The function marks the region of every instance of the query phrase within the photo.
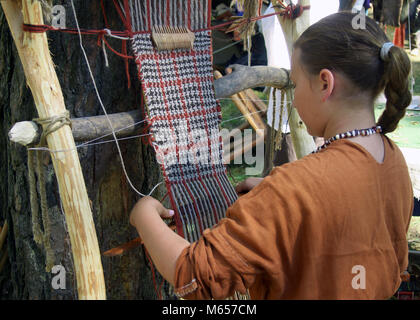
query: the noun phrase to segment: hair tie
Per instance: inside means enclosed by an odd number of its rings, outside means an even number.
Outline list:
[[[383,44],[381,48],[380,55],[381,60],[386,61],[390,60],[389,59],[389,53],[390,49],[395,45],[391,42],[387,42]]]

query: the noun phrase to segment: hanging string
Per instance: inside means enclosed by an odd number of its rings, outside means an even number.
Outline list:
[[[260,110],[260,111],[253,112],[251,113],[247,113],[244,115],[243,115],[236,117],[226,120],[222,121],[221,124],[225,124],[224,123],[233,121],[239,119],[244,118],[249,115],[257,114],[262,112],[266,112],[264,110]]]
[[[34,241],[45,249],[46,257],[46,271],[50,272],[55,263],[54,253],[51,246],[51,223],[48,212],[48,207],[46,185],[46,180],[43,163],[42,162],[42,156],[39,152],[39,149],[47,145],[47,136],[67,125],[71,125],[69,112],[67,110],[61,114],[45,118],[37,118],[32,120],[43,126],[43,131],[41,135],[40,141],[36,149],[28,148],[28,172],[31,210],[32,214],[32,228],[34,237]],[[39,191],[39,204],[41,211],[41,218],[39,214],[38,199],[38,193]],[[43,225],[43,231],[41,230],[40,219],[42,219]],[[38,192],[37,191],[37,187],[35,173],[38,181]],[[33,155],[35,155],[36,164],[34,164]],[[33,154],[32,150],[38,149]]]

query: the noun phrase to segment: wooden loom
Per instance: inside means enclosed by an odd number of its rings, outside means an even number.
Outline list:
[[[105,286],[97,239],[90,206],[81,170],[77,151],[61,153],[52,159],[59,187],[60,196],[62,200],[72,247],[79,299],[105,299]],[[22,29],[23,23],[34,25],[43,25],[42,11],[40,1],[25,0],[17,1],[0,1],[9,25],[25,71],[27,82],[33,94],[40,118],[50,118],[64,114],[66,110],[60,87],[49,52],[46,33],[25,33]],[[50,150],[75,150],[75,143],[70,126],[66,125],[50,134],[46,139]],[[256,86],[278,81],[280,88],[288,83],[287,72],[280,70],[281,77],[280,81],[273,79],[267,80],[248,85]]]
[[[89,206],[81,206],[77,207],[78,203],[72,204],[68,195],[68,187],[63,191],[60,184],[60,192],[65,208],[67,224],[72,224],[73,228],[73,234],[69,231],[72,241],[75,236],[74,230],[82,228],[94,233],[91,235],[93,246],[80,241],[78,243],[79,247],[76,251],[72,244],[79,295],[79,299],[104,299],[105,295],[101,281],[102,276],[98,271],[94,275],[87,273],[91,270],[99,270],[91,264],[99,262],[99,266],[101,271],[100,257],[94,256],[99,253],[91,250],[97,241],[93,222],[89,226],[89,215],[91,215]],[[24,35],[20,30],[23,19],[21,9],[26,15],[25,22],[33,24],[42,24],[40,11],[40,7],[33,3],[29,5],[30,1],[23,1],[23,5],[20,5],[19,1],[2,1],[1,3],[10,24],[14,23],[14,29],[11,28],[15,41],[18,39],[20,46],[17,44],[18,50],[25,68],[25,72],[34,67],[29,63],[41,64],[42,67],[37,66],[37,71],[42,70],[50,76],[53,69],[52,65],[43,61],[44,57],[49,56],[44,54],[40,57],[35,53],[34,48],[38,48],[32,43],[38,44],[42,42],[36,40],[42,39],[41,35]],[[99,127],[100,119],[104,121],[103,117],[99,116],[88,119],[72,119],[73,126],[72,131],[76,138],[68,135],[69,127],[63,128],[51,135],[48,139],[52,150],[56,143],[66,143],[66,146],[70,146],[72,142],[66,141],[62,142],[63,137],[78,141],[83,141],[96,138],[100,135],[107,133],[104,129],[96,131],[96,136],[92,134],[88,137],[82,135],[90,133],[85,130],[76,131],[80,128],[83,128],[83,123],[95,123],[96,119]],[[217,97],[224,97],[229,96],[234,92],[242,91],[247,86],[252,87],[264,85],[268,85],[278,78],[282,79],[275,85],[281,88],[287,85],[287,73],[282,70],[271,70],[277,72],[275,76],[258,81],[254,80],[239,88],[240,84],[234,84],[236,89],[231,90],[229,94],[220,94],[221,90],[226,88],[226,85],[220,85],[219,92],[217,88],[221,81],[228,80],[231,84],[236,75],[240,78],[244,78],[240,71],[235,71],[234,73],[215,82]],[[38,84],[34,82],[34,75],[30,72],[26,76],[32,91],[37,90],[33,96],[42,101],[50,101],[47,98],[52,96],[51,101],[56,101],[57,90],[54,86],[57,82],[51,82],[50,87],[48,82]],[[79,161],[76,154],[68,158],[54,159],[65,163],[61,165],[54,165],[59,183],[65,178],[68,171],[65,166],[70,164],[72,167],[72,161]],[[7,223],[0,230],[0,270],[7,258],[7,250],[2,256],[1,251],[2,246],[4,247],[5,236],[7,231]],[[37,108],[42,110],[50,116],[56,114],[60,114],[64,108],[58,109],[57,106],[63,107],[64,104],[58,105],[45,105],[38,106],[37,102]],[[123,119],[121,126],[123,127],[135,117],[139,118],[139,112],[132,112],[128,113],[111,115]],[[82,177],[78,175],[74,180],[69,181],[78,189],[80,180],[84,186],[83,177],[79,180],[76,179]],[[48,53],[48,47],[42,43],[43,53]],[[265,75],[270,71],[266,69],[265,71],[260,73],[261,76]],[[263,69],[255,68],[251,68],[253,73]],[[82,218],[82,225],[76,220]],[[83,263],[76,264],[76,258]],[[83,190],[80,190],[81,197],[83,200]],[[45,88],[53,88],[49,93]],[[98,279],[99,283],[93,282],[93,287],[91,281],[97,281],[94,279]],[[50,141],[57,135],[54,141]],[[36,74],[38,80],[39,74]],[[418,240],[418,231],[416,237]],[[37,142],[33,140],[30,142]],[[89,286],[86,284],[90,282]],[[133,131],[127,130],[132,133]]]
[[[97,239],[84,181],[81,173],[79,160],[76,152],[66,152],[52,158],[56,173],[62,199],[71,241],[79,294],[79,299],[105,299],[105,289]],[[38,34],[22,33],[22,22],[34,25],[42,25],[42,11],[39,1],[23,0],[21,6],[19,1],[1,1],[4,10],[24,67],[26,77],[34,97],[40,117],[47,118],[63,114],[65,107],[60,88],[49,53],[46,34]],[[66,126],[50,134],[47,139],[49,148],[53,150],[75,149],[75,144],[72,136],[70,127]],[[283,72],[282,82],[278,87],[285,87],[288,83],[287,73]],[[273,79],[264,81],[249,86],[258,86],[270,83]],[[43,80],[39,81],[40,74]]]

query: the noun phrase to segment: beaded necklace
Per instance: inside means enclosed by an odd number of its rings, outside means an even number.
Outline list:
[[[381,126],[373,126],[375,127],[364,129],[357,129],[338,134],[330,138],[321,146],[317,148],[317,150],[312,152],[312,153],[316,153],[323,149],[324,149],[333,142],[341,139],[354,137],[359,136],[369,136],[373,134],[380,133],[382,133],[382,129]]]

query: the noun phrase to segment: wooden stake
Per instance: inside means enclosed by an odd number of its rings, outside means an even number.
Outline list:
[[[293,143],[297,158],[299,159],[310,153],[316,149],[316,146],[314,142],[313,137],[308,134],[306,127],[302,120],[300,118],[295,108],[290,109],[289,124]],[[304,31],[309,27],[310,21],[310,14],[309,10],[305,10],[299,18],[293,20],[285,19],[278,14],[277,17],[283,30],[288,48],[289,56],[292,57],[293,44]],[[272,1],[275,11],[277,12],[281,11],[281,8],[274,5],[278,4],[279,0],[274,0]],[[310,0],[299,0],[299,4],[303,6],[310,5]],[[291,96],[287,99],[290,100]]]
[[[73,253],[74,266],[77,282],[78,295],[79,299],[105,299],[106,295],[103,271],[97,237],[80,163],[70,127],[66,125],[47,136],[48,149],[55,150],[75,150],[66,152],[52,153],[52,159],[59,187],[60,194],[63,205]],[[49,51],[47,38],[45,33],[24,33],[21,24],[25,23],[38,25],[43,24],[42,9],[39,0],[8,0],[1,3],[6,17],[24,69],[27,83],[32,92],[37,110],[40,118],[47,118],[63,114],[66,110],[61,89]]]
[[[252,119],[253,121],[256,125],[258,129],[264,130],[265,133],[266,126],[263,121],[256,107],[246,94],[245,91],[242,91],[237,93],[237,95],[243,104],[245,105],[249,115]],[[232,69],[230,68],[226,68],[227,75],[232,73]],[[257,134],[261,135],[260,134],[261,131],[257,131],[257,129],[256,130]],[[250,121],[251,125],[253,124]]]
[[[245,118],[256,131],[257,133],[258,131],[256,130],[260,129],[259,124],[257,122],[250,113],[250,112],[247,107],[239,96],[238,94],[233,94],[231,97],[232,100],[244,116]],[[216,70],[214,73],[215,79],[219,79],[223,77],[221,73],[220,72]]]
[[[263,114],[265,114],[266,113],[268,108],[266,104],[260,100],[253,90],[251,89],[248,89],[244,90],[245,93],[248,97],[255,105],[261,112]]]
[[[140,246],[143,244],[143,239],[142,241],[141,237],[137,237],[137,238],[111,249],[110,249],[103,253],[104,256],[112,257],[121,255],[126,252],[130,250]],[[176,227],[173,223],[172,225],[167,225],[172,229],[170,230],[176,231]]]

